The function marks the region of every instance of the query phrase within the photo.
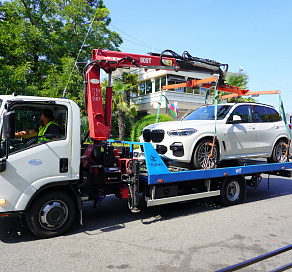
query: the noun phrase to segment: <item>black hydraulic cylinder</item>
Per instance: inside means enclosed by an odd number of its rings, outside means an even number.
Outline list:
[[[134,160],[133,163],[132,167],[133,179],[133,207],[131,211],[134,213],[136,213],[140,211],[138,207],[139,207],[139,177],[140,167],[139,162]]]

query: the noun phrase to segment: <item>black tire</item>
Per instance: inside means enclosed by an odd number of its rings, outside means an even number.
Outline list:
[[[273,149],[272,156],[266,160],[268,161],[266,162],[272,163],[287,162],[288,160],[288,156],[285,156],[287,149],[287,141],[283,139],[281,139],[277,141]]]
[[[37,197],[30,206],[27,212],[26,217],[26,221],[29,228],[35,235],[41,238],[49,238],[53,237],[58,236],[66,232],[72,225],[74,221],[76,213],[76,206],[72,198],[67,194],[63,192],[48,192]]]
[[[196,146],[193,153],[192,163],[192,167],[195,169],[207,169],[216,168],[217,163],[219,155],[219,151],[217,143],[214,147],[213,154],[214,154],[214,158],[210,158],[208,161],[208,155],[210,155],[211,151],[211,145],[209,145],[213,143],[213,140],[209,139],[204,139],[200,141],[199,142]]]
[[[246,187],[244,178],[240,177],[229,177],[224,180],[221,185],[220,200],[221,203],[227,206],[239,204],[240,203],[245,199]]]

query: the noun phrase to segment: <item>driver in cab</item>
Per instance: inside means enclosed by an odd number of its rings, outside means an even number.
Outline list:
[[[63,134],[61,127],[58,125],[54,119],[53,112],[49,109],[46,108],[41,111],[40,121],[40,125],[39,128],[22,131],[15,133],[15,137],[18,138],[29,138],[33,137],[38,136],[38,142],[45,141],[49,141],[50,139],[41,136],[48,135],[54,135],[54,138],[56,138],[56,135],[60,135]]]

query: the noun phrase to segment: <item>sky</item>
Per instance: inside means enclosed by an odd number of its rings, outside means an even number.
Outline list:
[[[122,52],[145,54],[152,51],[159,53],[166,49],[172,50],[181,55],[184,51],[188,51],[192,56],[209,59],[228,64],[230,72],[238,72],[241,66],[249,78],[248,90],[256,91],[280,90],[286,113],[292,113],[292,84],[291,80],[292,54],[292,0],[247,0],[243,1],[229,0],[183,0],[179,1],[169,0],[149,0],[145,1],[123,0],[104,0],[104,4],[110,10],[111,23],[109,28],[120,34],[124,41],[120,48]],[[275,95],[262,95],[254,99],[259,102],[272,105],[279,109],[279,96]]]

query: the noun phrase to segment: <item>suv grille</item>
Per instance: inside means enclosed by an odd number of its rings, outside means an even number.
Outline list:
[[[164,138],[164,134],[165,134],[164,130],[153,130],[145,129],[143,132],[143,138],[145,142],[150,142],[152,139],[152,142],[156,143],[160,143]]]
[[[144,129],[142,135],[143,133],[143,138],[145,142],[150,142],[151,141],[151,137],[150,133],[151,135],[151,130],[147,129]]]
[[[164,138],[164,130],[152,130],[151,133],[151,140],[155,143],[160,143]]]

